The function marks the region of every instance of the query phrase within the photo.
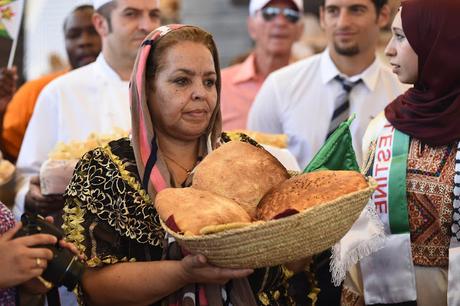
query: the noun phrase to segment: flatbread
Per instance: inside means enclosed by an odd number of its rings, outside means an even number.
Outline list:
[[[367,188],[368,184],[364,176],[358,172],[354,171],[328,171],[318,171],[304,174],[294,177],[275,187],[263,197],[257,208],[257,217],[261,220],[271,220],[279,216],[291,214],[295,211],[299,212],[324,203],[331,201],[347,194]]]
[[[210,191],[221,196],[232,199],[241,205],[254,220],[256,216],[256,207],[260,200],[268,190],[289,178],[289,174],[282,164],[266,150],[255,146],[251,144],[239,141],[231,141],[223,145],[209,154],[196,168],[194,172],[192,187],[197,189]]]
[[[233,200],[225,198],[207,191],[200,190],[189,187],[190,188],[166,188],[157,194],[155,200],[155,207],[160,217],[163,221],[167,221],[172,215],[176,225],[177,225],[181,232],[188,233],[195,235],[200,235],[200,230],[204,227],[212,225],[217,225],[233,223],[247,223],[251,222],[251,218],[241,206]]]

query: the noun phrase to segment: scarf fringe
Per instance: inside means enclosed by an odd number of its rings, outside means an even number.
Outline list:
[[[375,209],[370,202],[365,208],[369,218],[369,222],[372,222],[375,227],[377,227],[378,231],[369,237],[369,239],[364,240],[358,244],[355,248],[351,249],[345,256],[345,258],[340,258],[341,250],[341,246],[340,242],[336,243],[332,248],[332,251],[330,267],[330,271],[332,275],[332,282],[337,288],[344,281],[346,274],[350,267],[358,263],[363,258],[383,248],[386,240],[383,223],[381,222]]]

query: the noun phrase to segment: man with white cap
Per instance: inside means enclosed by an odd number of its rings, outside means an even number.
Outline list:
[[[93,4],[96,11],[93,16],[93,23],[102,40],[102,50],[95,62],[70,72],[54,80],[44,88],[39,97],[25,135],[17,162],[18,172],[28,178],[29,183],[22,186],[16,197],[15,205],[13,210],[17,219],[26,209],[46,215],[53,215],[61,218],[63,203],[62,195],[45,196],[41,194],[38,176],[41,164],[48,158],[48,154],[58,142],[68,142],[72,140],[86,140],[91,133],[111,134],[116,127],[127,130],[131,127],[128,91],[128,82],[135,60],[138,48],[147,34],[160,25],[159,0],[94,0]],[[72,305],[71,301],[65,301],[64,305]]]
[[[289,138],[289,149],[296,157],[300,167],[305,167],[324,142],[329,133],[343,120],[356,112],[356,118],[351,126],[354,147],[359,160],[361,159],[361,139],[370,120],[383,110],[386,105],[406,89],[391,72],[376,58],[376,49],[380,29],[388,23],[390,16],[390,10],[386,0],[323,0],[320,9],[320,22],[328,40],[327,49],[320,54],[303,60],[277,71],[269,76],[261,88],[250,110],[248,121],[248,128],[256,131],[287,134]]]
[[[247,115],[257,93],[265,79],[271,72],[289,64],[292,46],[301,36],[303,29],[302,21],[303,11],[303,0],[251,0],[249,6],[249,15],[247,23],[249,36],[254,40],[254,49],[244,62],[234,65],[222,70],[222,86],[221,105],[223,120],[223,130],[246,129]]]

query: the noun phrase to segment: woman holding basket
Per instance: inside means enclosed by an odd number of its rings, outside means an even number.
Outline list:
[[[158,28],[147,37],[140,48],[131,81],[132,139],[125,138],[112,142],[106,147],[87,152],[78,164],[66,193],[64,224],[68,239],[75,243],[87,255],[89,268],[82,278],[79,293],[82,304],[139,305],[290,305],[292,301],[287,292],[286,281],[292,273],[282,266],[257,270],[219,268],[209,264],[203,255],[189,255],[184,257],[174,239],[166,239],[153,203],[157,193],[167,187],[184,187],[190,184],[189,174],[199,161],[217,146],[221,131],[221,117],[219,100],[221,83],[217,50],[211,35],[197,27],[181,25],[171,25]]]

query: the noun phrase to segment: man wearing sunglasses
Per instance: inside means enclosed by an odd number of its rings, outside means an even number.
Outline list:
[[[334,114],[341,108],[340,99],[345,94],[348,104],[344,118],[356,112],[356,118],[351,126],[354,147],[359,161],[361,161],[361,141],[366,128],[371,119],[381,112],[387,104],[404,91],[404,87],[385,65],[376,58],[376,50],[380,29],[388,23],[390,18],[390,10],[386,0],[323,0],[320,9],[320,24],[325,32],[328,43],[325,51],[275,72],[269,76],[261,88],[253,104],[248,117],[248,128],[256,131],[287,134],[289,138],[289,149],[296,157],[300,167],[305,167],[322,145],[330,132]],[[343,78],[352,88],[342,85]]]
[[[303,29],[302,17],[303,13],[303,0],[251,0],[249,5],[248,32],[254,43],[254,49],[243,63],[234,65],[222,70],[222,92],[221,101],[224,130],[242,129],[246,128],[247,115],[257,93],[268,74],[289,64],[292,46],[301,36]]]

